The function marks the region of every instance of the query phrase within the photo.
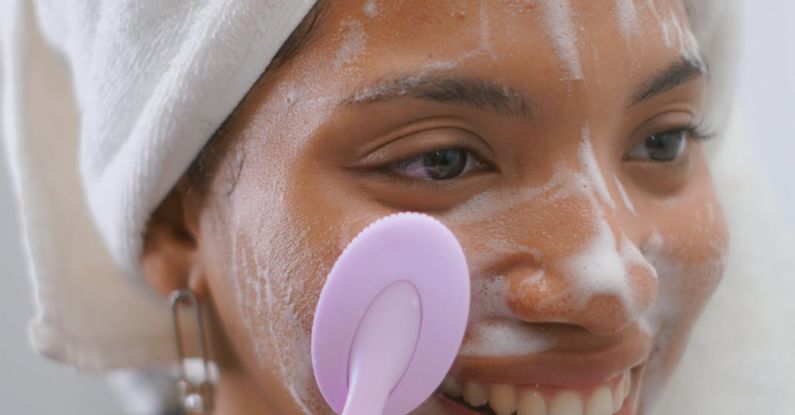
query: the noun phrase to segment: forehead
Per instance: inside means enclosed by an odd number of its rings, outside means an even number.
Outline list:
[[[324,69],[353,81],[380,76],[386,73],[417,71],[429,72],[450,70],[469,71],[473,75],[527,80],[530,74],[545,74],[545,78],[572,81],[623,79],[647,76],[682,55],[698,55],[697,46],[689,30],[683,2],[670,0],[593,0],[585,1],[497,0],[470,0],[429,2],[422,0],[335,0],[327,4],[311,53],[324,62]]]

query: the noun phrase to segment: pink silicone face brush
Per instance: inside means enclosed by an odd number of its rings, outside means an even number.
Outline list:
[[[403,415],[416,408],[434,392],[451,366],[461,345],[468,317],[470,291],[468,270],[462,249],[452,232],[440,222],[427,215],[415,213],[400,213],[383,218],[371,224],[352,240],[335,263],[323,288],[315,314],[312,333],[312,358],[315,377],[325,399],[336,412],[346,415]]]

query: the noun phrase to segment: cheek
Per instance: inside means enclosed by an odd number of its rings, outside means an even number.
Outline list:
[[[292,400],[304,406],[309,401],[315,387],[311,375],[310,345],[311,313],[316,297],[315,290],[311,283],[318,268],[304,242],[306,235],[290,218],[270,209],[271,215],[248,216],[244,214],[233,216],[228,230],[229,238],[228,276],[224,281],[228,286],[229,299],[228,304],[235,304],[232,342],[241,355],[247,370],[267,388],[290,393]]]
[[[658,271],[661,288],[661,292],[658,308],[676,309],[676,316],[682,319],[692,320],[696,318],[721,279],[727,252],[728,236],[726,225],[721,210],[714,198],[710,198],[695,205],[696,209],[683,212],[659,223],[649,239],[642,248],[644,254]],[[665,316],[661,315],[657,319],[661,319]]]
[[[336,260],[353,237],[372,221],[394,212],[362,200],[340,197],[341,185],[331,192],[322,180],[317,180],[299,163],[294,163],[292,169],[287,168],[270,176],[273,181],[291,184],[287,186],[259,184],[249,187],[245,177],[240,178],[228,216],[231,220],[228,229],[232,255],[228,267],[231,271],[230,283],[233,298],[237,305],[242,332],[239,341],[248,347],[257,367],[277,384],[281,384],[306,413],[324,413],[326,407],[314,381],[311,364],[311,331],[315,307],[327,275]]]
[[[651,406],[675,368],[683,353],[691,330],[701,312],[722,278],[727,251],[728,237],[726,225],[719,206],[714,199],[710,199],[699,204],[697,209],[675,220],[666,221],[664,231],[655,231],[643,247],[644,254],[657,270],[660,283],[660,294],[656,303],[643,318],[642,323],[655,339],[655,351],[648,362],[643,388],[644,406]]]
[[[273,401],[282,403],[284,412],[325,413],[325,406],[317,390],[312,374],[310,343],[313,314],[325,277],[339,252],[338,245],[342,237],[322,222],[341,222],[339,216],[325,216],[325,210],[298,195],[299,186],[282,186],[278,183],[307,183],[275,170],[266,176],[243,170],[233,193],[226,199],[216,218],[216,239],[208,254],[216,256],[215,262],[219,264],[210,283],[225,330],[246,371],[257,380],[264,393]],[[261,177],[270,177],[267,183]]]

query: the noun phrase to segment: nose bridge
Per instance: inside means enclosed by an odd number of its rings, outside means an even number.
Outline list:
[[[619,193],[617,186],[608,186],[588,141],[580,151],[578,168],[567,172],[569,179],[560,184],[557,193],[564,196],[553,199],[542,222],[537,221],[527,231],[529,236],[526,243],[538,251],[536,262],[532,267],[538,272],[529,273],[526,267],[516,267],[515,273],[509,276],[510,289],[508,300],[512,313],[529,322],[574,324],[596,333],[610,333],[619,331],[631,324],[652,304],[657,292],[656,272],[641,254],[637,244],[626,231],[626,222],[635,218],[620,210],[611,195]],[[537,236],[538,227],[542,228],[543,239]]]

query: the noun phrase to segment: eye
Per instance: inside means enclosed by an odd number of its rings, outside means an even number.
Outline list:
[[[648,137],[629,151],[628,158],[632,160],[649,160],[657,162],[668,162],[673,161],[680,157],[686,149],[688,134],[688,129],[679,129],[655,134]]]
[[[388,167],[389,171],[401,176],[416,179],[437,181],[448,180],[462,176],[479,167],[483,167],[483,164],[470,152],[464,149],[456,148],[449,148],[430,151],[417,156],[400,161],[393,164]]]

